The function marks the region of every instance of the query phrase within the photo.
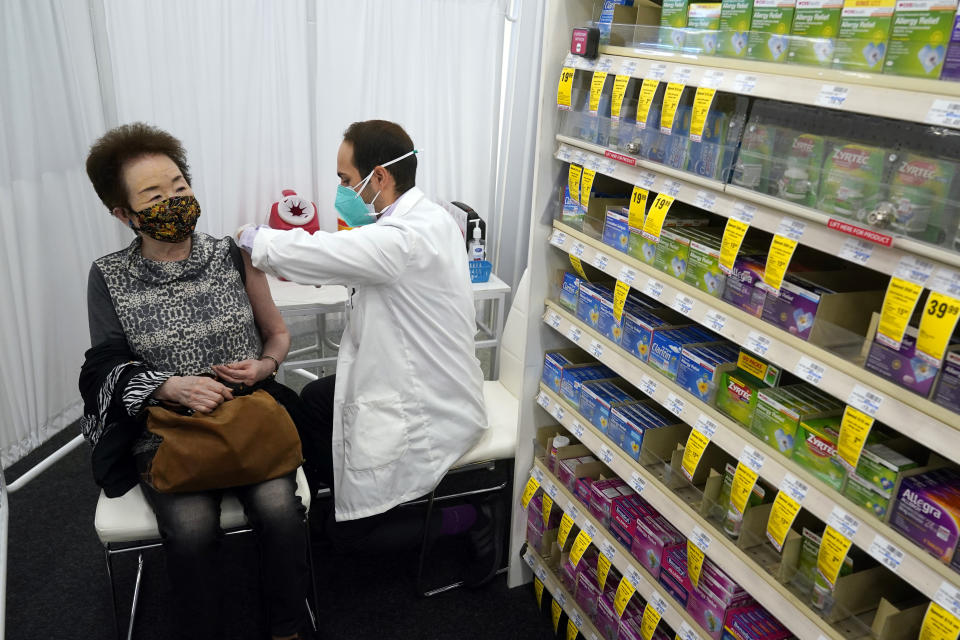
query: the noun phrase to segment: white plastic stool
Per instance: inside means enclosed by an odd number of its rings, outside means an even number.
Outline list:
[[[118,638],[122,639],[119,620],[119,608],[113,573],[112,559],[114,555],[132,552],[138,552],[138,566],[127,634],[127,640],[132,638],[143,568],[143,551],[162,546],[162,542],[153,510],[144,497],[139,483],[122,496],[110,499],[101,491],[95,514],[95,529],[104,549],[107,572],[112,594],[115,625]],[[227,491],[221,503],[220,527],[228,535],[252,532],[242,506],[237,497]],[[312,603],[308,599],[307,606],[313,628],[317,630],[316,613],[316,587],[307,518],[304,518],[311,578]],[[302,468],[298,468],[296,476],[297,492],[308,514],[311,502],[311,494]]]

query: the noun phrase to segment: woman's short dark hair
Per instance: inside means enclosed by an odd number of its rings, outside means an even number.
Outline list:
[[[111,210],[116,207],[129,208],[129,199],[122,173],[123,166],[128,161],[147,155],[160,154],[169,157],[178,167],[187,183],[192,184],[185,151],[181,142],[170,134],[160,129],[141,122],[136,122],[117,127],[107,132],[92,145],[86,161],[87,174],[97,194],[105,206]]]
[[[377,166],[406,154],[414,149],[413,141],[400,125],[386,120],[370,120],[351,124],[344,133],[344,141],[350,142],[353,147],[353,162],[363,179]],[[402,194],[414,186],[417,166],[416,154],[383,168],[395,178],[397,194]]]

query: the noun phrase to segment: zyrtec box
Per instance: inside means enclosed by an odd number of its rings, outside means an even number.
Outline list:
[[[896,5],[890,36],[884,72],[900,75],[938,79],[941,73],[953,27],[957,5],[956,0],[899,0]]]

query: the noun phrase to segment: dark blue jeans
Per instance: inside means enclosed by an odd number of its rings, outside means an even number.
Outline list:
[[[219,638],[221,634],[222,593],[219,554],[222,532],[219,527],[221,491],[186,493],[160,493],[141,482],[143,492],[156,515],[166,554],[166,565],[176,603],[180,632],[184,638]],[[271,634],[279,636],[291,635],[304,628],[308,573],[304,507],[296,493],[295,473],[284,477],[229,490],[238,497],[257,536],[260,553],[262,592],[268,604]]]

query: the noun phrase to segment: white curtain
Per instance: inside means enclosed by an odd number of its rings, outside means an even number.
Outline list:
[[[313,185],[308,80],[307,29],[307,0],[106,0],[106,27],[119,122],[145,121],[168,131],[185,143],[195,191],[203,212],[198,229],[216,236],[231,234],[243,223],[266,220],[270,207],[287,187],[309,195]]]
[[[86,2],[64,1],[8,0],[0,3],[0,266],[0,456],[0,464],[8,466],[78,417],[80,409],[77,379],[84,351],[89,344],[85,302],[87,273],[92,259],[120,246],[120,229],[97,199],[85,175],[84,162],[88,145],[104,128],[90,19]]]
[[[325,214],[327,228],[336,222],[332,207],[337,183],[336,155],[344,130],[355,120],[384,119],[401,123],[419,149],[417,184],[435,199],[466,202],[489,222],[492,210],[505,0],[354,0],[350,2],[317,2],[316,29],[318,82],[316,107],[317,129],[318,206]]]

